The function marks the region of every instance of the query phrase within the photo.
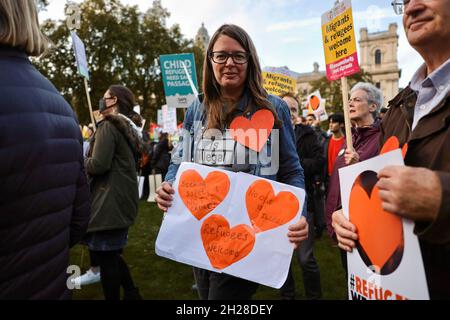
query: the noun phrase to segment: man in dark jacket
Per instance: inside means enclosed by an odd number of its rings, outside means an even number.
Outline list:
[[[163,182],[167,173],[171,158],[170,155],[170,149],[168,135],[167,133],[161,133],[159,136],[158,143],[154,147],[154,151],[152,155],[151,166],[152,164],[152,173],[156,175],[158,174],[162,174],[162,180]]]
[[[389,166],[379,172],[377,185],[384,210],[415,221],[415,232],[419,239],[431,299],[450,299],[450,114],[450,41],[450,0],[439,1],[397,1],[393,4],[395,11],[399,14],[403,13],[403,21],[408,42],[423,58],[425,62],[414,75],[409,86],[397,95],[389,104],[390,108],[382,122],[381,133],[381,146],[390,136],[396,136],[402,145],[408,143],[408,150],[405,159],[406,166]],[[339,215],[333,218],[340,246],[350,252],[355,245],[353,239],[357,239],[354,226]]]
[[[306,191],[307,195],[307,208],[308,216],[307,220],[311,231],[314,227],[314,216],[315,212],[314,189],[315,176],[322,171],[324,163],[323,152],[316,135],[313,129],[307,125],[299,124],[294,127],[296,139],[296,146],[301,164],[304,170]],[[313,253],[314,239],[313,233],[310,233],[308,239],[303,242],[299,249],[297,249],[299,263],[302,267],[305,292],[307,299],[318,299],[322,297],[320,278],[320,271]],[[295,283],[290,269],[287,280],[281,289],[281,295],[283,299],[293,299],[295,296]],[[299,105],[295,97],[291,94],[286,94],[282,99],[287,103],[292,114],[297,115],[298,111]],[[294,115],[291,119],[297,119]]]
[[[45,39],[40,33],[34,1],[8,1],[0,1],[0,23],[2,30],[0,37],[0,213],[0,299],[68,299],[71,295],[67,285],[69,258],[69,248],[76,244],[84,235],[89,217],[89,192],[83,165],[83,145],[81,133],[75,116],[71,108],[51,83],[38,72],[30,62],[27,55],[39,56],[44,49]],[[16,43],[12,49],[12,39],[21,39]]]

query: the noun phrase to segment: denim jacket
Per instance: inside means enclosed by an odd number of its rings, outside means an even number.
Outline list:
[[[293,129],[290,123],[290,113],[287,104],[281,99],[273,95],[269,95],[268,100],[275,108],[279,118],[283,124],[281,128],[275,126],[264,148],[266,157],[260,156],[260,152],[255,163],[250,165],[250,170],[246,172],[260,177],[301,188],[305,190],[304,175],[295,146],[295,138]],[[182,162],[192,162],[195,160],[193,156],[197,137],[201,137],[206,124],[206,114],[204,105],[197,99],[187,111],[183,126],[184,132],[183,136],[178,145],[173,151],[172,158],[165,180],[170,183],[174,182],[179,167]],[[236,110],[236,117],[243,114],[248,102],[248,97],[245,93]],[[253,107],[253,111],[246,114],[244,116],[251,119],[254,113],[259,110]],[[275,159],[279,166],[273,161],[275,155],[279,155]],[[187,155],[185,150],[190,148]]]

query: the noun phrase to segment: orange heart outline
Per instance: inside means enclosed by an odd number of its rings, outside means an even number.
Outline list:
[[[211,171],[204,180],[196,170],[191,169],[183,172],[180,178],[178,189],[179,194],[183,202],[195,218],[200,221],[207,215],[220,205],[227,196],[230,189],[230,182],[229,177],[225,173],[218,171]]]
[[[276,197],[272,186],[267,180],[257,180],[249,187],[246,193],[246,206],[249,218],[254,229],[258,233],[273,229],[284,225],[293,219],[294,219],[300,207],[299,201],[295,195],[288,191],[280,191]]]
[[[357,243],[358,252],[365,264],[369,267],[373,267],[373,271],[379,274],[386,275],[394,272],[399,265],[402,259],[404,246],[403,223],[400,217],[383,210],[379,196],[379,189],[375,184],[378,179],[375,172],[371,171],[365,171],[358,176],[354,183],[350,194],[349,209],[349,220],[356,226],[359,239]]]
[[[266,109],[263,109],[258,111],[252,116],[251,121],[243,116],[236,117],[230,124],[230,133],[235,141],[259,153],[263,148],[274,127],[275,120],[272,112]]]
[[[201,236],[204,248],[212,266],[218,270],[222,270],[232,265],[248,256],[253,249],[256,242],[254,230],[247,225],[241,224],[231,228],[228,221],[222,216],[214,214],[212,215],[203,222],[201,229]]]

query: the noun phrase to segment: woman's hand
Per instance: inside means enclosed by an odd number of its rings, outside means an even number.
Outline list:
[[[161,186],[158,188],[156,192],[157,194],[155,199],[158,206],[162,211],[167,212],[170,207],[172,206],[173,196],[172,196],[175,192],[175,190],[173,189],[171,184],[167,182],[163,182]]]
[[[342,210],[335,211],[332,216],[332,225],[337,236],[338,246],[342,249],[346,251],[351,252],[356,246],[355,242],[358,238],[356,227],[344,216]]]
[[[308,238],[308,224],[306,218],[302,216],[300,220],[296,223],[290,226],[289,229],[288,237],[290,242],[294,244],[295,249],[296,249],[300,246],[301,242],[302,242]]]
[[[359,159],[359,154],[355,151],[351,149],[346,149],[344,156],[346,166],[347,165],[351,165],[359,162],[360,158]]]

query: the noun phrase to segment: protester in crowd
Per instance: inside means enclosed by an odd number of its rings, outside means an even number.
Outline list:
[[[81,240],[85,232],[89,217],[89,190],[84,169],[82,136],[74,112],[54,86],[33,67],[28,56],[39,56],[48,48],[49,42],[40,30],[35,0],[1,0],[0,5],[0,154],[0,214],[0,299],[68,299],[72,296],[67,286],[69,259],[69,249]]]
[[[312,195],[312,198],[315,203],[314,208],[315,208],[314,215],[314,233],[316,238],[320,238],[324,229],[326,228],[325,219],[325,183],[326,177],[325,173],[322,171],[315,175],[314,180],[314,191]],[[315,116],[317,115],[311,113],[307,115],[306,120],[306,124],[310,126],[314,130],[319,141],[320,145],[323,149],[326,142],[328,138],[328,134],[320,127],[320,120]]]
[[[332,174],[334,166],[335,161],[337,157],[340,152],[344,152],[343,146],[345,141],[345,126],[344,115],[341,113],[336,113],[329,116],[329,129],[332,135],[328,138],[324,146],[325,157],[326,159],[325,166],[326,178],[325,182],[326,190],[328,189],[328,181]]]
[[[303,116],[301,116],[298,118],[299,120],[297,124],[300,124],[307,125],[307,122],[305,117]]]
[[[90,125],[88,126],[80,127],[81,133],[82,131],[83,141],[83,154],[86,158],[89,152],[90,140],[94,133],[92,125]]]
[[[307,197],[307,221],[310,228],[314,226],[313,218],[315,210],[313,198],[314,186],[314,177],[322,170],[324,163],[323,152],[316,135],[314,131],[310,126],[299,124],[295,125],[296,116],[299,108],[299,103],[293,94],[289,93],[282,97],[291,111],[291,119],[295,134],[296,148],[304,172]],[[314,236],[310,235],[296,251],[299,264],[302,269],[305,294],[307,299],[318,299],[322,297],[320,277],[320,271],[313,252],[314,244]],[[291,300],[295,299],[295,281],[290,269],[286,282],[280,290],[281,298],[287,300]]]
[[[151,163],[152,167],[152,174],[156,175],[161,173],[162,177],[163,182],[166,175],[169,167],[170,161],[170,154],[171,148],[169,144],[168,134],[161,132],[158,139],[158,143],[154,147],[154,151],[152,155]]]
[[[381,146],[390,136],[396,136],[402,145],[408,142],[408,149],[405,159],[406,166],[389,166],[379,172],[377,184],[383,209],[394,214],[416,221],[414,232],[418,235],[431,299],[450,299],[450,120],[450,46],[445,44],[450,44],[450,0],[439,1],[397,1],[393,5],[397,13],[403,13],[403,22],[408,42],[424,58],[424,63],[414,75],[409,86],[397,95],[389,104],[389,110],[382,122]],[[351,252],[358,237],[355,227],[340,211],[333,214],[333,224],[340,247],[344,250]]]
[[[99,261],[96,255],[89,251],[91,266],[88,271],[84,274],[78,277],[71,279],[72,283],[76,286],[84,286],[97,283],[101,281],[101,277]],[[141,115],[137,113],[131,113],[130,119],[134,124],[136,129],[138,128],[142,128],[143,123]],[[92,125],[90,125],[88,129],[88,141],[84,142],[88,144],[86,155],[88,157],[90,146],[90,141],[93,135]],[[145,151],[137,156],[139,156],[139,165],[141,162],[143,157],[146,153]],[[145,143],[145,136],[142,132],[142,138]]]
[[[320,120],[318,119],[317,118],[315,114],[314,114],[311,113],[306,116],[306,121],[307,125],[311,126],[311,128],[313,128],[318,138],[321,145],[323,146],[325,142],[328,137],[328,135],[320,126]]]
[[[193,155],[194,161],[227,170],[245,172],[298,187],[304,188],[304,180],[303,173],[295,147],[294,134],[290,121],[289,109],[280,98],[268,94],[263,88],[262,74],[257,53],[252,41],[246,31],[235,25],[223,25],[216,31],[208,47],[204,65],[203,102],[197,101],[189,108],[183,127],[188,132],[192,129],[197,137],[211,141],[211,137],[219,129],[226,140],[230,135],[228,129],[231,122],[236,116],[252,117],[255,112],[262,109],[268,110],[273,114],[275,121],[275,128],[279,133],[279,140],[271,143],[279,145],[278,164],[273,153],[271,159],[275,162],[271,165],[277,168],[276,172],[270,172],[264,169],[259,159],[256,165],[248,163],[237,163],[237,159],[248,158],[235,154],[239,152],[245,152],[247,156],[254,151],[237,145],[232,152],[231,160],[220,163],[202,161],[204,153],[210,154],[215,151],[208,149],[191,150],[196,146],[205,144],[190,143],[191,151],[183,149],[183,144],[179,144],[179,148],[174,151],[166,180],[158,190],[156,199],[159,207],[166,212],[171,205],[175,191],[171,185],[174,180],[180,164],[173,161],[183,157],[183,152]],[[258,284],[221,273],[194,268],[194,272],[199,294],[202,299],[250,299],[257,289]],[[297,245],[307,237],[308,231],[306,218],[302,217],[300,221],[289,227],[290,231],[288,235],[290,241]],[[222,153],[227,150],[217,150]],[[187,135],[187,140],[192,136]]]
[[[138,206],[137,165],[139,158],[145,147],[142,138],[142,132],[131,119],[135,114],[133,108],[135,101],[133,93],[126,87],[114,85],[107,90],[100,102],[100,111],[105,119],[99,125],[91,143],[91,153],[85,161],[86,169],[91,179],[91,200],[92,212],[86,239],[91,255],[100,268],[101,282],[106,300],[120,300],[120,287],[124,288],[124,299],[140,299],[139,291],[135,286],[126,263],[121,255],[127,243],[128,230],[137,217]]]
[[[379,119],[382,120],[387,112],[388,112],[389,109],[384,107],[380,109],[379,115]]]
[[[288,105],[290,109],[291,121],[292,125],[294,126],[302,123],[302,117],[299,116],[299,105],[297,102],[296,104]],[[292,94],[288,94],[291,95],[294,97]]]
[[[146,151],[141,157],[140,166],[140,175],[144,177],[143,188],[143,192],[140,200],[147,200],[149,196],[150,191],[149,184],[149,177],[152,173],[151,158],[152,160],[154,147],[156,144],[156,142],[151,141],[149,133],[146,130],[143,134],[143,139],[147,146]]]
[[[377,119],[378,112],[383,102],[382,94],[380,90],[370,83],[358,83],[350,90],[349,109],[350,120],[356,125],[352,129],[352,135],[353,149],[349,148],[345,141],[342,149],[346,150],[344,154],[339,154],[335,161],[334,168],[329,181],[327,201],[326,202],[326,217],[329,235],[334,239],[336,238],[332,224],[332,213],[342,208],[341,203],[340,184],[338,170],[345,166],[369,159],[379,154],[380,123]],[[341,250],[342,264],[347,271],[346,256],[345,252]]]

